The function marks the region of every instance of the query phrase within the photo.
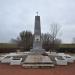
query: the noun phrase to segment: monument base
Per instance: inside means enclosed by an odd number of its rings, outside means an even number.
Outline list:
[[[35,49],[31,49],[29,54],[27,56],[25,60],[22,65],[24,68],[47,68],[54,67],[54,63],[53,62],[48,55],[45,50],[46,49],[40,49],[42,48],[37,49],[39,48],[33,48]]]
[[[45,49],[39,48],[41,49],[35,48],[30,50],[31,54],[42,54],[46,52]]]

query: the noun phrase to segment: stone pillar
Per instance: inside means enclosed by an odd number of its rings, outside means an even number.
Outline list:
[[[34,34],[34,39],[33,44],[33,48],[42,48],[41,35],[41,31],[40,20],[40,16],[35,16],[35,21]]]
[[[33,47],[34,48],[30,50],[33,52],[37,52],[35,53],[39,52],[41,53],[44,52],[46,51],[43,49],[42,48],[42,44],[41,33],[41,29],[40,20],[40,16],[36,15],[38,16],[35,16],[35,21],[34,34]]]

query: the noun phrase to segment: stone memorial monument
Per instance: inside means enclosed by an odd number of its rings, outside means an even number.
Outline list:
[[[31,52],[38,53],[44,53],[45,51],[46,50],[42,49],[42,44],[41,33],[41,29],[40,20],[40,16],[38,16],[38,12],[37,11],[37,16],[35,16],[35,21],[34,34],[33,47],[33,49],[31,49]]]
[[[42,48],[42,44],[41,31],[40,20],[40,16],[38,16],[38,12],[37,11],[37,16],[35,16],[35,21],[34,34],[33,47],[33,49],[31,49],[29,54],[27,56],[23,64],[23,67],[28,67],[26,68],[31,67],[33,68],[36,67],[38,68],[39,67],[47,67],[54,66],[53,62],[51,60],[48,56],[47,54],[46,56],[46,52],[45,49]]]

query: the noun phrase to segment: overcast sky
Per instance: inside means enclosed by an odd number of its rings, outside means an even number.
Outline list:
[[[19,34],[20,32],[24,30],[28,30],[33,32],[34,30],[34,19],[37,11],[38,11],[40,16],[41,16],[41,27],[42,33],[48,33],[50,28],[50,24],[55,23],[59,23],[57,24],[61,25],[61,27],[59,35],[57,37],[62,39],[63,43],[70,43],[72,42],[72,38],[75,37],[75,0],[0,0],[0,42],[8,42],[11,40],[9,39],[16,38]]]

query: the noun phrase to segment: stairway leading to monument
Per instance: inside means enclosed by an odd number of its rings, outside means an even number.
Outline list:
[[[37,54],[35,55],[28,55],[28,56],[24,62],[23,62],[22,66],[25,68],[36,68],[49,67],[54,67],[54,65],[50,58],[47,56],[39,55],[41,54]]]

